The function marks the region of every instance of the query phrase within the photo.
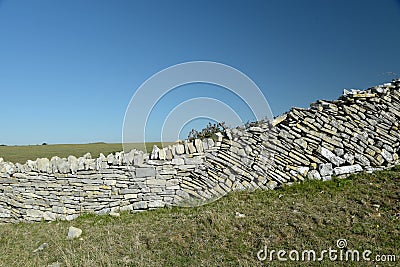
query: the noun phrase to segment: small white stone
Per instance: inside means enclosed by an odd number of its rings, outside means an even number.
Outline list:
[[[71,214],[73,215],[68,215],[64,218],[68,221],[70,221],[75,219],[80,215],[76,214]]]
[[[245,214],[239,213],[241,212],[236,212],[235,215],[236,218],[242,218],[246,217]]]
[[[82,234],[82,230],[78,228],[72,226],[70,227],[69,228],[67,239],[72,239],[79,238],[81,235]]]
[[[43,243],[36,249],[32,251],[35,253],[39,251],[43,250],[48,247],[48,243]]]

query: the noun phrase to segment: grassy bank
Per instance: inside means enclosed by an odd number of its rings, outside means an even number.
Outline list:
[[[57,261],[63,266],[237,266],[309,266],[375,266],[376,262],[331,262],[326,255],[324,262],[279,262],[275,253],[274,261],[258,261],[256,253],[266,245],[271,249],[296,250],[300,251],[312,249],[319,252],[330,247],[337,250],[336,243],[337,239],[346,239],[349,249],[362,251],[368,249],[372,251],[371,260],[378,254],[396,254],[397,262],[383,262],[377,266],[396,266],[400,261],[400,167],[391,170],[378,172],[373,174],[361,174],[345,179],[335,179],[328,182],[312,181],[272,191],[236,192],[208,205],[195,208],[184,208],[162,209],[133,214],[122,213],[120,217],[85,215],[74,221],[68,222],[63,221],[48,223],[5,225],[0,226],[0,266],[46,266]],[[82,239],[66,240],[69,225],[83,229]],[[44,242],[48,243],[48,247],[38,252],[32,252]]]
[[[92,153],[92,157],[98,157],[102,153],[107,156],[110,153],[118,152],[123,150],[121,142],[117,144],[99,143],[94,143],[92,144],[68,144],[46,145],[18,146],[0,146],[0,156],[6,161],[10,161],[16,163],[24,163],[28,160],[35,160],[38,158],[51,158],[52,156],[67,157],[71,155],[78,157],[82,156],[88,152]],[[155,144],[161,147],[161,143],[157,142],[158,143],[146,143],[147,152],[151,150],[154,144]],[[141,148],[140,144],[133,144],[133,147]]]

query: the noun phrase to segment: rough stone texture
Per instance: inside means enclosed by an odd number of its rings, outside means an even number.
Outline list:
[[[119,211],[138,211],[176,205],[197,205],[217,198],[234,190],[273,189],[283,184],[303,181],[307,179],[330,180],[332,175],[341,176],[357,172],[386,168],[399,163],[400,143],[400,79],[393,82],[364,90],[347,90],[338,100],[313,102],[309,109],[293,108],[288,112],[271,121],[260,122],[248,128],[241,126],[223,133],[217,133],[211,138],[200,140],[185,140],[169,147],[161,149],[155,146],[150,154],[135,150],[112,154],[93,159],[89,153],[79,158],[73,157],[29,160],[24,164],[5,162],[0,157],[0,222],[9,223],[24,221],[33,221],[73,220],[83,213],[108,214],[118,217]]]
[[[147,177],[151,177],[155,176],[156,172],[155,168],[148,167],[146,168],[136,168],[136,177],[138,178]]]
[[[336,175],[348,174],[352,173],[359,172],[363,170],[361,166],[357,164],[356,165],[346,166],[338,167],[334,168],[333,172],[335,176]]]
[[[307,177],[312,180],[321,180],[321,176],[319,172],[315,170],[311,170],[308,174],[308,176]]]
[[[71,226],[69,228],[67,239],[72,239],[79,238],[81,236],[82,232],[82,230],[78,228]]]
[[[319,168],[319,172],[321,176],[329,176],[333,174],[333,170],[332,163],[327,163],[325,164],[320,164]]]

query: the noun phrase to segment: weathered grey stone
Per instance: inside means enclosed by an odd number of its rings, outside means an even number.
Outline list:
[[[327,149],[323,147],[321,147],[320,151],[321,155],[327,159],[330,162],[337,166],[339,166],[345,163],[345,160],[335,155],[334,153]]]
[[[310,165],[310,161],[302,155],[299,154],[292,150],[292,151],[289,152],[289,157],[293,159],[294,161],[299,163],[299,165]]]
[[[136,194],[140,192],[140,189],[136,188],[132,188],[128,189],[123,189],[119,190],[119,193],[123,195],[124,194]]]
[[[110,213],[111,212],[111,208],[107,207],[105,208],[103,208],[99,210],[95,211],[95,214],[100,215],[105,215]]]
[[[382,154],[382,156],[386,161],[390,163],[393,162],[393,157],[391,153],[385,149],[382,149],[381,156]]]
[[[114,154],[109,154],[107,157],[107,163],[110,164],[110,165],[114,163],[115,159],[115,158]]]
[[[270,181],[268,182],[267,182],[266,186],[270,189],[272,190],[276,188],[278,185],[279,184],[275,181]]]
[[[82,232],[82,230],[78,228],[71,226],[70,225],[68,232],[67,239],[72,239],[79,238],[81,236]]]
[[[86,159],[83,157],[79,157],[78,160],[78,170],[85,170],[85,163]]]
[[[71,173],[74,174],[77,172],[79,164],[78,163],[78,159],[74,156],[69,156],[67,159],[70,169]]]
[[[154,160],[159,159],[159,153],[160,149],[155,145],[154,144],[152,151],[150,155],[150,159]]]
[[[43,219],[47,221],[53,221],[57,219],[57,215],[55,213],[48,211],[47,211],[43,213]]]
[[[297,144],[304,149],[307,149],[308,145],[306,141],[304,139],[300,138],[301,139],[296,139],[293,141],[296,145]]]
[[[203,159],[199,157],[192,157],[194,158],[185,157],[184,160],[185,164],[190,165],[198,165],[203,163]]]
[[[124,195],[124,199],[137,199],[138,198],[138,194],[124,194],[123,197]]]
[[[120,213],[119,213],[115,211],[111,211],[109,214],[110,216],[115,217],[120,217]]]
[[[49,159],[45,158],[40,158],[36,160],[37,164],[38,171],[41,172],[49,172],[50,170],[50,163]]]
[[[246,144],[245,151],[248,156],[252,151],[252,150],[251,146],[247,145]]]
[[[338,175],[353,173],[362,171],[362,167],[360,165],[356,164],[357,165],[345,166],[339,167],[335,167],[333,171],[333,174],[337,176]]]
[[[131,150],[131,151],[127,153],[123,153],[123,164],[133,164],[133,159],[135,155],[135,150]],[[100,154],[99,160],[101,160],[101,156]]]
[[[322,178],[322,181],[328,181],[332,180],[332,176],[322,176],[321,180]]]
[[[122,206],[120,207],[120,211],[133,211],[134,207],[133,208],[133,204],[129,204],[129,205]]]
[[[65,216],[65,220],[70,221],[74,220],[74,219],[78,218],[79,215],[77,214],[70,214]]]
[[[251,132],[255,132],[259,133],[264,132],[264,131],[265,130],[260,127],[250,127],[249,130]]]
[[[321,180],[321,176],[319,172],[316,170],[312,170],[308,172],[307,177],[312,180]]]
[[[33,253],[35,253],[39,251],[41,251],[47,248],[48,247],[48,243],[42,243],[39,247],[34,250],[33,249]]]
[[[178,168],[180,170],[186,171],[191,169],[195,169],[196,167],[196,165],[179,165]]]
[[[297,172],[301,175],[306,177],[308,172],[310,168],[309,167],[301,166],[299,167],[297,167]]]
[[[225,128],[225,133],[226,137],[230,140],[232,140],[232,136],[231,131],[228,127],[226,130]]]
[[[278,117],[271,121],[271,125],[274,126],[275,126],[286,120],[288,114],[286,113]]]
[[[166,204],[162,201],[160,200],[156,200],[154,201],[150,201],[148,204],[148,208],[158,208],[166,206],[164,205]]]
[[[84,159],[92,159],[91,153],[87,152],[89,153],[87,153],[84,155],[83,156]]]
[[[116,185],[117,184],[117,180],[104,180],[104,184],[109,186]]]
[[[216,142],[222,142],[223,136],[220,132],[216,132],[214,135],[214,140],[216,140]]]
[[[140,155],[135,155],[133,158],[133,164],[136,166],[142,165],[144,161],[144,158],[143,154],[138,154]]]
[[[343,156],[344,154],[344,149],[339,148],[335,148],[334,151],[335,154],[339,157]]]
[[[0,165],[0,173],[5,173],[10,175],[15,173],[16,169],[14,164],[9,162],[5,162]]]
[[[166,150],[166,159],[168,160],[172,160],[174,156],[173,155],[173,151],[171,146],[169,146]]]
[[[172,164],[175,165],[181,165],[185,164],[185,163],[183,158],[176,158],[172,159]]]
[[[204,139],[203,138],[202,143],[203,148],[205,151],[208,150],[209,146],[208,148],[208,143],[206,139]]]
[[[165,148],[161,148],[163,149],[159,149],[158,153],[159,155],[159,159],[162,160],[166,160],[166,152]]]
[[[132,204],[134,209],[136,210],[140,210],[147,209],[148,207],[148,203],[145,201],[138,201],[140,202],[136,202]]]
[[[197,152],[195,147],[192,142],[187,142],[187,145],[189,153],[192,154]]]
[[[156,172],[155,168],[151,167],[145,167],[141,168],[140,167],[136,168],[136,177],[140,178],[143,177],[154,177],[156,173]]]
[[[176,154],[180,155],[185,153],[185,150],[184,145],[180,144],[176,144],[178,145],[175,145],[175,148]]]
[[[213,139],[209,138],[207,140],[207,144],[209,149],[213,148],[215,144]]]
[[[163,176],[168,175],[175,175],[177,174],[177,170],[173,168],[165,168],[167,169],[163,169],[159,171],[159,174]]]
[[[333,170],[332,163],[327,163],[325,164],[320,164],[319,167],[319,171],[320,175],[324,177],[325,176],[329,176],[333,174]]]
[[[85,159],[84,166],[85,164],[85,170],[95,170],[96,168],[96,159]]]
[[[370,160],[369,162],[368,158],[361,154],[356,153],[355,156],[356,161],[358,161],[360,165],[365,166],[370,166]]]
[[[63,173],[65,174],[70,172],[70,167],[68,163],[67,159],[63,158],[58,158],[55,163],[56,163],[56,167],[59,173]]]
[[[280,131],[278,136],[284,139],[293,139],[296,137],[290,133],[289,132],[285,130],[282,130]]]
[[[244,149],[242,148],[243,149],[239,149],[237,153],[240,157],[246,157],[247,155]]]
[[[199,139],[195,139],[194,141],[194,145],[196,149],[196,150],[198,153],[202,153],[204,150],[203,144],[202,140]]]
[[[43,212],[39,210],[32,209],[28,209],[26,212],[26,213],[28,217],[37,218],[43,218]]]
[[[352,165],[353,163],[354,165],[354,156],[353,154],[345,153],[343,157],[346,161],[347,162]]]

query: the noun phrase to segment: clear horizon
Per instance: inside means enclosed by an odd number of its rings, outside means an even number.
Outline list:
[[[258,85],[268,102],[274,115],[280,115],[294,106],[306,108],[317,99],[336,100],[344,88],[365,89],[400,77],[400,37],[397,33],[400,26],[400,0],[378,1],[288,1],[203,1],[199,2],[165,1],[23,1],[0,0],[0,91],[1,95],[0,114],[2,125],[0,129],[0,144],[13,145],[108,143],[121,143],[124,115],[130,101],[136,90],[151,76],[168,67],[184,62],[200,60],[219,62],[233,67],[244,73]],[[249,112],[239,100],[212,85],[191,84],[179,87],[155,106],[148,129],[156,133],[168,113],[181,102],[198,97],[211,97],[228,104],[245,118],[250,118]],[[208,120],[198,120],[188,124],[182,129],[201,128]]]

